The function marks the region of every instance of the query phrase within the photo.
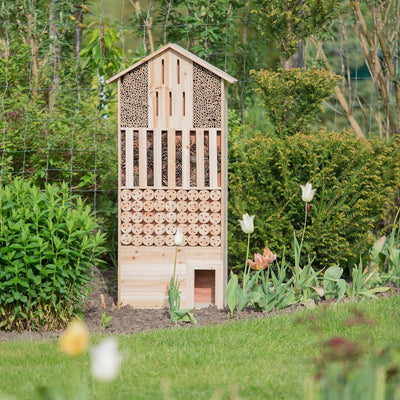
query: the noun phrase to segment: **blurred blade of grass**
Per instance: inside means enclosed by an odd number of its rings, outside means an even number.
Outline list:
[[[18,399],[35,399],[35,388],[41,385],[58,385],[66,394],[66,398],[74,399],[82,389],[90,399],[251,399],[303,399],[304,381],[314,373],[313,360],[322,354],[322,345],[328,338],[340,336],[358,342],[368,354],[374,348],[380,349],[389,345],[400,345],[400,296],[394,296],[381,299],[337,304],[326,307],[273,316],[269,318],[236,321],[218,326],[200,327],[187,329],[179,327],[173,329],[140,333],[118,337],[121,352],[124,356],[121,372],[115,382],[106,385],[93,382],[90,373],[89,354],[73,360],[57,352],[57,341],[16,341],[0,343],[0,398],[7,393]],[[102,336],[95,335],[91,340],[95,343],[101,340]],[[364,316],[354,323],[353,315]]]

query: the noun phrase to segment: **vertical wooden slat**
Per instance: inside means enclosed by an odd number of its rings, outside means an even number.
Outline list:
[[[196,130],[196,160],[197,182],[197,187],[202,188],[204,187],[204,131],[202,130]]]
[[[175,188],[176,184],[176,145],[175,130],[173,129],[168,129],[168,187],[171,188]]]
[[[147,187],[147,130],[142,128],[143,129],[139,129],[139,186],[142,188]]]
[[[153,139],[154,147],[154,158],[153,162],[154,168],[153,175],[154,173],[154,187],[158,189],[162,188],[162,143],[161,139],[162,133],[160,129],[154,129],[154,135]]]
[[[185,188],[189,188],[190,186],[190,131],[189,129],[186,129],[182,130],[182,187]]]
[[[210,183],[210,187],[215,189],[218,185],[218,164],[217,149],[218,151],[217,144],[217,130],[213,128],[209,130],[209,165]]]
[[[125,185],[130,188],[133,187],[134,179],[133,175],[134,171],[133,164],[134,166],[134,162],[133,139],[133,129],[129,128],[127,128],[125,134],[125,154],[126,158],[125,163],[126,161],[125,181]]]

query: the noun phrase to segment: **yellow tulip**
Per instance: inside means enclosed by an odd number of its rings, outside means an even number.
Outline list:
[[[71,356],[77,356],[84,353],[88,351],[89,345],[89,333],[87,325],[82,321],[77,319],[70,322],[65,331],[61,337],[59,343],[59,350],[64,353]]]

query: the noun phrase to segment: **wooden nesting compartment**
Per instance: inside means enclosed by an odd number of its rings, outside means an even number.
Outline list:
[[[237,82],[234,78],[178,46],[171,44],[164,47],[108,80],[107,84],[118,80],[119,112],[119,243],[118,261],[119,275],[119,301],[137,307],[166,307],[168,286],[173,270],[175,246],[174,237],[178,226],[184,230],[184,243],[178,252],[177,274],[181,284],[182,307],[191,307],[208,304],[214,304],[221,308],[225,306],[227,234],[227,99],[226,82]]]

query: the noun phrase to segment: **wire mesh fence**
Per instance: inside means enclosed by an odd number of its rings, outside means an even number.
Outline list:
[[[230,109],[241,124],[244,136],[253,131],[268,131],[269,125],[254,89],[255,85],[249,71],[278,67],[280,60],[278,47],[271,36],[261,31],[259,10],[263,2],[255,0],[244,2],[224,0],[175,1],[101,0],[92,3],[85,0],[0,0],[0,180],[5,183],[18,176],[31,179],[39,185],[67,181],[71,191],[85,197],[112,238],[116,233],[117,176],[118,172],[116,86],[105,84],[105,80],[152,52],[161,45],[174,42],[236,77],[240,81],[230,88]],[[359,10],[355,7],[343,11],[331,25],[323,38],[312,38],[302,42],[292,62],[292,67],[306,67],[313,64],[333,71],[344,78],[333,97],[327,102],[316,126],[334,130],[352,129],[357,135],[391,137],[398,132],[400,93],[397,80],[399,68],[399,5],[397,1],[378,6],[366,1]]]

